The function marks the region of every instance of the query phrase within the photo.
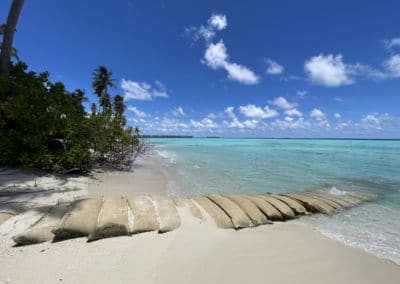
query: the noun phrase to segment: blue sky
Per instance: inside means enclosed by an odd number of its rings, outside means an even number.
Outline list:
[[[125,95],[129,124],[140,126],[145,134],[185,134],[196,135],[286,137],[349,137],[400,138],[400,19],[398,15],[400,2],[356,1],[144,1],[123,0],[109,1],[76,0],[62,1],[25,1],[14,43],[20,57],[35,71],[49,70],[52,80],[65,82],[67,89],[84,88],[90,101],[95,101],[91,88],[91,75],[94,68],[100,64],[111,68],[118,87],[110,93]],[[11,1],[0,1],[0,17],[4,22]]]

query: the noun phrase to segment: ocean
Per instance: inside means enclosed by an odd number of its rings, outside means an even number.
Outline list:
[[[345,244],[361,248],[380,257],[389,259],[400,264],[400,141],[392,140],[335,140],[313,139],[250,139],[194,138],[190,139],[180,138],[170,139],[148,139],[161,158],[163,165],[169,176],[168,193],[172,195],[182,195],[191,196],[210,193],[218,193],[227,194],[231,193],[256,194],[271,192],[278,193],[326,188],[339,195],[341,191],[357,191],[371,193],[377,196],[373,201],[332,216],[315,215],[302,218],[297,221],[309,223],[322,233]]]

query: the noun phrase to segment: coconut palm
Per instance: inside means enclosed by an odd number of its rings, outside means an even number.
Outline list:
[[[0,59],[0,76],[8,76],[10,71],[10,64],[11,56],[16,55],[16,51],[12,46],[14,34],[17,25],[18,19],[24,3],[24,0],[13,0],[8,16],[6,25],[2,25],[3,41],[1,44]]]
[[[125,118],[123,114],[125,110],[124,100],[122,96],[120,95],[116,95],[114,98],[114,103],[113,103],[115,118],[119,121],[120,125],[124,126],[126,122]]]
[[[95,93],[99,98],[100,102],[100,106],[103,107],[103,112],[106,110],[110,110],[111,108],[111,103],[110,96],[108,93],[108,87],[115,88],[114,80],[112,78],[112,71],[108,69],[104,66],[98,66],[93,73],[93,81],[92,86]]]

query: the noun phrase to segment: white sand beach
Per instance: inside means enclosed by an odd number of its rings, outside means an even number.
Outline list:
[[[12,234],[27,226],[19,216],[12,217],[0,227],[0,283],[128,283],[132,282],[145,283],[241,283],[245,282],[298,283],[400,283],[400,266],[353,247],[346,246],[324,236],[309,226],[297,221],[281,222],[249,229],[235,230],[218,229],[209,215],[202,222],[192,216],[186,208],[178,208],[183,223],[178,230],[162,234],[152,232],[100,240],[88,243],[85,237],[58,242],[18,247],[13,246]],[[59,200],[68,200],[85,195],[131,195],[147,193],[154,194],[164,194],[167,178],[151,156],[140,161],[133,172],[100,171],[91,176],[62,179],[51,176],[40,177],[31,172],[27,173],[9,170],[1,172],[0,211],[6,211],[6,203],[53,204]],[[3,225],[8,225],[13,233],[8,233]],[[35,190],[35,193],[21,193]]]

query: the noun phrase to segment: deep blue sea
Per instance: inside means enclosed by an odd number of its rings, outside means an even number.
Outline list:
[[[223,193],[257,193],[276,192],[276,193],[326,188],[337,194],[343,191],[361,191],[375,194],[376,198],[373,202],[345,211],[333,216],[316,215],[311,217],[302,218],[301,222],[311,223],[315,228],[330,237],[350,245],[359,247],[382,257],[390,259],[400,264],[400,141],[386,140],[331,140],[289,139],[220,139],[194,138],[192,139],[149,139],[162,160],[170,179],[168,190],[171,195],[185,195],[189,196],[214,192]]]

